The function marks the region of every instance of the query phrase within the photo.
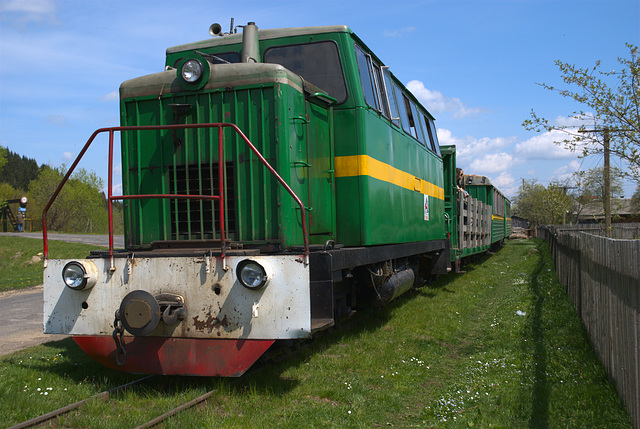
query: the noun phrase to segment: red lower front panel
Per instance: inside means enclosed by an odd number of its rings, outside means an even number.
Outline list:
[[[168,375],[227,376],[241,376],[273,344],[275,340],[200,339],[152,337],[124,337],[127,358],[122,366],[116,362],[116,346],[112,336],[75,336],[74,340],[89,356],[109,368],[124,372],[161,374]]]

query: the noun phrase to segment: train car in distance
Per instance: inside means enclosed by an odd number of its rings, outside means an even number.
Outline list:
[[[450,238],[452,267],[455,271],[459,271],[464,260],[471,256],[477,255],[487,251],[497,243],[502,242],[511,235],[511,208],[509,199],[505,197],[499,189],[493,186],[489,178],[485,176],[465,174],[461,169],[456,167],[456,146],[441,146],[442,157],[444,164],[445,188],[445,217],[448,223],[448,229]]]
[[[120,86],[120,126],[96,130],[69,171],[66,180],[96,135],[107,132],[110,137],[109,191],[110,237],[112,201],[124,201],[125,249],[92,252],[86,259],[44,260],[44,333],[69,334],[86,353],[105,366],[126,372],[214,376],[240,376],[277,341],[306,339],[348,317],[366,305],[384,305],[434,275],[447,273],[462,257],[489,249],[485,244],[462,249],[457,240],[466,237],[456,229],[465,225],[465,202],[457,203],[454,148],[441,153],[433,117],[350,28],[343,25],[260,30],[253,22],[224,34],[217,23],[209,30],[214,38],[168,48],[162,71],[127,81]],[[464,185],[473,198],[494,207],[490,241],[501,240],[499,222],[507,218],[507,199],[498,200],[486,183]],[[115,132],[120,134],[123,194],[112,195],[112,149]],[[46,213],[56,194],[43,213],[45,252],[47,258]]]

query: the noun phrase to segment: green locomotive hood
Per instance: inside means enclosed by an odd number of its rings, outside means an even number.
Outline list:
[[[235,63],[233,64],[218,64],[214,66],[209,66],[208,77],[204,86],[194,86],[193,90],[204,90],[227,89],[240,86],[256,86],[276,83],[288,85],[302,93],[305,86],[309,86],[309,83],[303,83],[303,79],[279,64],[257,63]],[[180,82],[176,69],[170,69],[165,71],[125,81],[120,85],[120,99],[148,96],[156,96],[161,97],[167,94],[190,92]]]

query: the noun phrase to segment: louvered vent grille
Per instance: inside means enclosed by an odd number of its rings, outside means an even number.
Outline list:
[[[186,200],[179,199],[171,201],[171,240],[177,240],[220,239],[220,229],[218,201]],[[170,171],[170,193],[184,195],[220,195],[218,188],[218,163],[213,164],[187,165],[177,166]],[[227,239],[233,239],[236,232],[236,220],[234,195],[236,194],[233,182],[234,173],[232,163],[226,163],[227,191],[228,198],[225,209],[226,213],[225,226]]]

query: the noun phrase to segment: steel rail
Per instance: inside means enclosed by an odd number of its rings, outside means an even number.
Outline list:
[[[108,196],[109,252],[111,263],[111,270],[115,270],[113,258],[113,201],[129,199],[161,198],[184,199],[219,200],[221,255],[224,264],[226,240],[224,201],[223,193],[225,177],[223,167],[224,156],[223,139],[223,128],[230,128],[235,131],[261,162],[292,197],[301,210],[301,224],[304,246],[304,263],[308,265],[309,255],[309,241],[306,220],[306,210],[304,204],[294,191],[276,171],[240,129],[233,123],[204,123],[202,124],[183,124],[140,126],[125,126],[102,128],[94,131],[67,172],[44,209],[42,214],[44,267],[47,267],[48,254],[47,215],[49,210],[84,155],[97,136],[102,133],[109,133],[108,176]],[[170,130],[181,129],[198,129],[200,128],[218,128],[218,182],[220,195],[182,195],[168,194],[146,195],[112,195],[113,175],[113,156],[114,132],[133,131]]]
[[[213,390],[209,391],[202,395],[171,410],[139,426],[135,427],[135,429],[147,429],[158,425],[174,415],[208,400],[217,390]],[[256,373],[260,368],[256,369],[252,369],[239,378],[237,378],[227,384],[233,386],[241,381],[250,374]]]
[[[9,429],[21,429],[40,425],[61,415],[82,407],[87,402],[96,399],[106,401],[111,394],[146,380],[155,376],[150,375],[134,381],[97,394],[91,397],[51,412],[8,428]],[[158,425],[169,418],[181,412],[208,400],[218,390],[214,389],[163,414],[136,427],[135,429],[147,429]],[[242,376],[229,382],[227,386],[232,386],[246,380],[250,376],[254,376],[269,368],[269,365],[263,363],[253,367]],[[348,322],[335,325],[335,329],[346,329],[358,325],[369,318],[360,316],[351,317]],[[302,340],[301,347],[291,350],[284,351],[286,359],[292,358],[305,348],[311,346],[313,342],[310,340]],[[274,360],[271,357],[269,361]]]
[[[142,425],[136,427],[135,429],[147,429],[155,426],[172,416],[205,401],[217,391],[212,390],[188,402],[183,404],[164,414],[147,422]]]
[[[7,429],[21,429],[31,427],[42,424],[47,421],[51,420],[76,409],[83,407],[86,402],[96,399],[99,399],[103,401],[107,400],[111,394],[151,378],[154,375],[150,375],[139,379],[97,394],[85,399],[34,418],[10,427]]]

